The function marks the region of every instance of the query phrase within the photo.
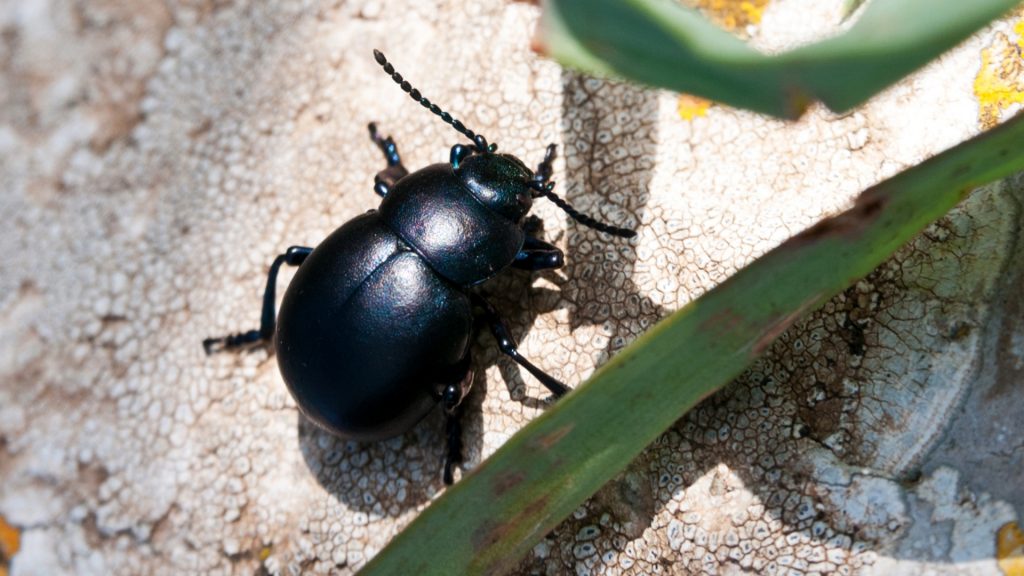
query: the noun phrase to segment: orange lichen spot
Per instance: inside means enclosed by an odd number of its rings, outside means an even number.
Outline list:
[[[1016,522],[1009,522],[1001,527],[997,533],[997,545],[996,556],[1000,570],[1007,576],[1024,576],[1024,533]]]
[[[711,21],[730,31],[738,31],[750,25],[755,25],[760,23],[765,8],[769,0],[690,0],[686,3],[702,11]]]
[[[680,117],[685,120],[690,121],[697,117],[701,117],[705,116],[707,111],[711,106],[713,102],[709,100],[695,96],[686,94],[680,94],[677,108]]]
[[[0,515],[0,576],[7,576],[10,561],[20,548],[20,532],[16,527],[12,526]]]
[[[982,51],[982,64],[974,82],[974,91],[979,103],[979,122],[982,128],[987,129],[998,124],[1004,111],[1016,105],[1024,105],[1024,33],[1024,20],[1020,20],[1014,27],[1016,38],[1012,40],[1002,33],[997,34],[994,43]]]

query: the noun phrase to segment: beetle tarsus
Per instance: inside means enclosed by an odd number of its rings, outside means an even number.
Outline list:
[[[203,344],[204,350],[208,356],[215,353],[252,347],[260,344],[264,344],[266,340],[259,330],[251,330],[246,332],[234,334],[222,337],[204,339]]]
[[[447,420],[448,443],[444,465],[443,478],[444,483],[449,486],[454,483],[454,470],[456,465],[462,463],[461,454],[461,425],[458,417],[449,417]]]
[[[544,159],[539,163],[536,171],[535,172],[535,179],[541,184],[547,184],[553,173],[553,169],[552,165],[557,153],[557,148],[556,144],[552,143],[547,146]]]
[[[454,469],[456,465],[461,464],[463,460],[462,451],[462,440],[461,409],[458,407],[450,411],[446,410],[446,449],[443,474],[443,480],[446,485],[451,485],[454,481]]]
[[[383,138],[378,133],[376,124],[372,122],[367,126],[372,140],[381,150],[387,163],[387,167],[375,175],[374,191],[381,197],[385,197],[396,182],[408,174],[408,170],[403,165],[396,145],[391,136]]]
[[[401,159],[396,145],[391,136],[383,137],[378,134],[376,123],[372,122],[368,124],[369,133],[371,138],[382,151],[389,167],[399,165],[401,165]]]

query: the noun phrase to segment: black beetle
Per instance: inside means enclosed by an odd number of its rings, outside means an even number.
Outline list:
[[[273,339],[281,373],[300,410],[315,423],[338,436],[363,441],[383,440],[407,431],[440,402],[447,414],[447,446],[443,480],[450,485],[454,464],[461,461],[461,431],[458,408],[471,387],[470,350],[476,317],[487,323],[501,349],[558,397],[570,389],[520,356],[516,343],[490,303],[473,288],[509,266],[534,271],[562,267],[564,254],[558,248],[528,234],[527,215],[535,197],[548,197],[577,221],[608,234],[627,238],[636,235],[632,230],[606,225],[576,211],[552,192],[551,165],[556,147],[552,144],[535,172],[513,155],[496,153],[497,147],[428,100],[398,74],[380,51],[373,51],[377,62],[411,97],[473,142],[471,146],[457,144],[451,149],[450,163],[435,164],[409,174],[391,137],[380,138],[373,123],[369,124],[370,136],[386,157],[387,167],[376,175],[374,189],[383,199],[379,207],[345,223],[314,249],[295,245],[276,258],[270,268],[264,296],[260,329],[203,341],[206,352],[247,347]],[[275,323],[275,289],[277,274],[282,264],[299,267],[285,294]]]

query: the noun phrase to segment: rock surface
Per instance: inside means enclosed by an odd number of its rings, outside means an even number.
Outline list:
[[[1012,15],[849,115],[816,111],[792,124],[715,106],[689,120],[681,116],[678,96],[569,73],[527,50],[538,9],[527,3],[489,1],[458,4],[388,1],[254,3],[222,1],[0,1],[0,209],[6,229],[0,241],[0,518],[21,532],[11,574],[350,573],[360,568],[439,493],[444,423],[436,413],[402,437],[373,445],[337,440],[302,421],[267,352],[205,357],[202,338],[256,327],[267,266],[291,244],[314,245],[344,221],[377,205],[371,181],[383,162],[365,134],[371,120],[395,138],[410,169],[446,159],[458,135],[404,96],[373,62],[371,48],[381,48],[424,94],[528,164],[539,161],[548,142],[559,143],[558,189],[583,212],[639,229],[638,239],[627,244],[575,225],[550,203],[538,203],[547,238],[566,250],[567,266],[554,274],[507,273],[487,286],[530,359],[572,386],[656,322],[793,234],[847,205],[860,189],[969,137],[1020,105],[993,100],[992,83],[1020,86],[1022,14]],[[998,534],[1020,518],[1024,480],[1024,354],[1021,184],[1016,181],[980,191],[871,275],[796,326],[742,378],[683,418],[630,467],[523,559],[519,572],[556,574],[745,573],[995,573]],[[466,425],[468,471],[545,407],[546,390],[497,353],[485,333],[476,346],[477,382]],[[757,18],[733,19],[759,48],[775,51],[836,30],[839,9],[806,0],[757,2]]]

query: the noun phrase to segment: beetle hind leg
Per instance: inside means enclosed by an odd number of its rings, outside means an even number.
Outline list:
[[[395,143],[390,136],[382,137],[378,133],[376,124],[371,122],[368,126],[370,136],[373,141],[381,150],[387,163],[387,167],[376,174],[374,189],[377,194],[383,197],[387,195],[393,185],[400,179],[408,174],[408,170],[403,165]]]
[[[207,355],[226,350],[235,350],[249,347],[269,342],[274,333],[276,324],[275,296],[277,275],[282,264],[287,264],[291,266],[299,266],[314,249],[300,246],[292,246],[283,254],[278,255],[271,265],[264,294],[260,328],[255,330],[233,334],[224,337],[206,338],[203,342],[203,347]]]
[[[457,382],[449,384],[443,389],[441,401],[446,417],[445,433],[446,439],[446,448],[443,469],[443,480],[446,485],[451,485],[454,481],[454,472],[455,466],[463,462],[462,423],[462,402],[472,385],[474,373],[470,366],[470,355],[468,350],[465,357],[459,364],[459,368],[463,373]]]

